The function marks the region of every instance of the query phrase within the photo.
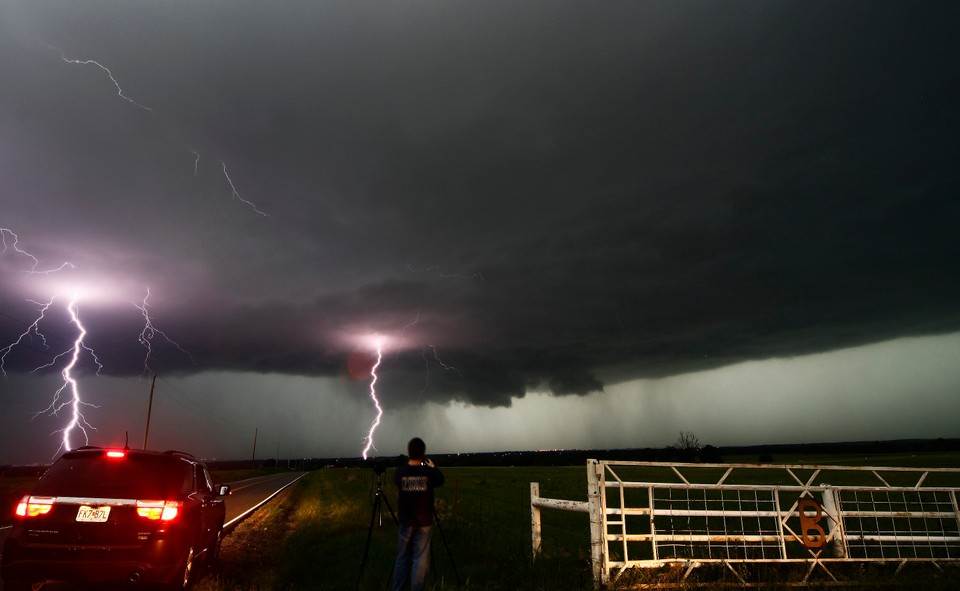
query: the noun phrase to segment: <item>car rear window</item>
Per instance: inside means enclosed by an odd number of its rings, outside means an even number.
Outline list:
[[[171,497],[181,492],[190,492],[193,488],[194,466],[184,459],[175,457],[129,453],[121,458],[108,458],[104,452],[66,454],[54,463],[37,484],[34,494],[44,496],[69,496],[144,499],[161,499]]]

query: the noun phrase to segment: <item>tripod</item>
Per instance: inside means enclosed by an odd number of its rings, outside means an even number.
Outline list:
[[[388,500],[383,492],[382,485],[382,476],[385,469],[379,466],[374,468],[377,478],[377,486],[374,501],[372,502],[371,515],[366,542],[363,554],[357,585],[358,591],[361,585],[369,550],[372,533],[375,522],[379,516],[379,523],[382,527],[382,512],[381,501],[386,505],[395,523],[400,524]]]
[[[462,585],[454,560],[441,525],[440,519],[435,507],[434,505],[433,512],[436,526],[442,540],[449,560],[457,582],[458,587]],[[436,571],[434,568],[434,580],[436,580]],[[432,545],[431,547],[431,553],[432,551]]]

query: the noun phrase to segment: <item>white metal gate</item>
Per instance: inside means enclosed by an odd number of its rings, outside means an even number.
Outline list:
[[[859,562],[923,562],[937,564],[960,561],[960,469],[938,469],[837,466],[717,464],[668,464],[649,462],[619,462],[587,460],[588,501],[574,502],[540,498],[534,482],[531,486],[535,554],[538,550],[539,507],[589,512],[594,576],[597,585],[609,582],[611,575],[633,567],[657,567],[679,563],[686,566],[686,575],[699,566],[712,563],[725,565],[739,577],[734,565],[748,563],[803,563],[808,565],[805,580],[818,568],[836,581],[830,569],[833,564]]]

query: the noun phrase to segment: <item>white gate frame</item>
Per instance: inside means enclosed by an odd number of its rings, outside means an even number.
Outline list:
[[[533,558],[541,551],[541,508],[589,513],[592,569],[596,588],[609,583],[613,569],[618,575],[628,568],[685,564],[684,579],[697,566],[714,563],[724,565],[746,584],[733,565],[751,563],[807,563],[806,581],[817,566],[836,582],[830,563],[899,562],[898,571],[909,562],[960,564],[960,486],[926,486],[928,476],[947,473],[960,480],[960,469],[805,465],[741,464],[709,464],[599,461],[587,460],[587,502],[539,497],[539,483],[530,483]],[[639,470],[669,474],[673,482],[629,481],[617,473]],[[775,474],[789,484],[735,484],[736,479],[756,480],[762,472]],[[704,530],[673,528],[673,519],[703,524]],[[644,531],[628,531],[628,516],[645,523]],[[628,553],[638,546],[646,556],[632,559]],[[723,531],[710,531],[711,520],[721,522]],[[894,486],[887,481],[910,480],[907,485]],[[612,560],[611,548],[623,556]],[[826,477],[832,484],[813,484]],[[638,504],[627,498],[632,497],[645,499]]]

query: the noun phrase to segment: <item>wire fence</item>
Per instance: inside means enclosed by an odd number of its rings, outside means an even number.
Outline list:
[[[710,464],[668,464],[649,462],[614,462],[587,460],[588,498],[586,502],[541,498],[536,483],[531,483],[531,506],[534,556],[540,548],[540,508],[548,508],[589,513],[591,529],[591,555],[596,585],[601,585],[630,568],[660,568],[666,565],[684,565],[687,574],[705,564],[721,564],[737,574],[732,565],[801,563],[807,566],[805,582],[816,568],[832,581],[838,581],[831,569],[843,564],[900,562],[900,569],[908,562],[960,563],[960,469],[782,465]]]

